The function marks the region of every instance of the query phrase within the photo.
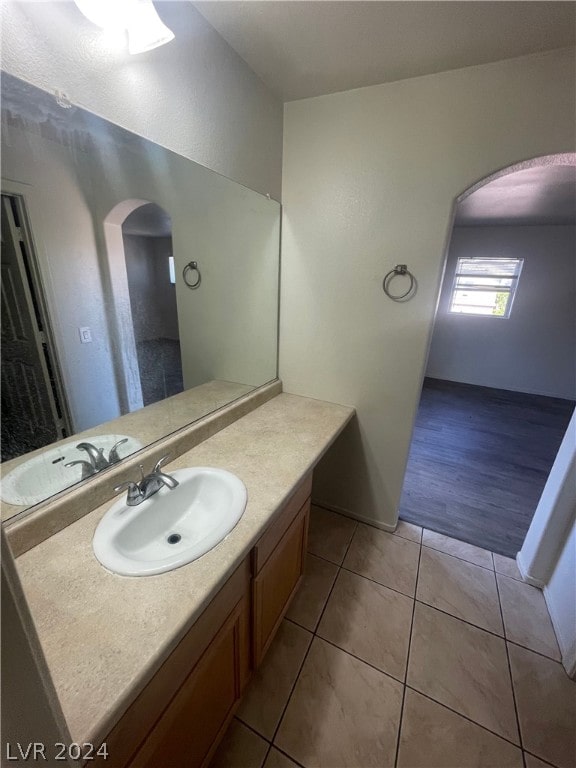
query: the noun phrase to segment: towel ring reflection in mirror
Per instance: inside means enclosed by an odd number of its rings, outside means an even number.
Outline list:
[[[417,281],[413,274],[408,270],[407,265],[401,264],[396,266],[386,274],[383,280],[383,289],[387,296],[393,300],[399,302],[410,300],[416,292],[417,288]],[[390,290],[390,284],[396,276],[405,276],[409,278],[409,284],[408,288],[404,293],[398,294],[393,294]]]
[[[195,289],[199,287],[201,282],[201,274],[196,261],[191,261],[184,267],[182,275],[185,283],[190,289]],[[190,282],[188,278],[188,272],[196,273],[196,279]]]

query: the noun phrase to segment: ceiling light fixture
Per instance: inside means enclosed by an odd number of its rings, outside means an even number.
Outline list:
[[[169,42],[175,37],[174,33],[162,22],[155,9],[151,0],[139,0],[138,5],[138,11],[134,21],[127,27],[128,39],[128,48],[130,54],[135,54],[151,50]]]
[[[82,13],[93,23],[110,33],[127,32],[129,54],[135,54],[145,52],[169,42],[174,39],[174,35],[170,29],[166,27],[158,15],[151,0],[75,0],[75,3]]]

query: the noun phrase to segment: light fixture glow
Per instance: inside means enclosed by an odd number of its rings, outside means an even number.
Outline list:
[[[115,28],[109,27],[102,30],[102,39],[108,49],[111,50],[125,51],[127,46],[127,39],[126,30],[123,28]]]
[[[163,24],[154,7],[151,0],[140,0],[138,3],[138,12],[135,18],[135,23],[129,25],[127,29],[128,35],[128,47],[130,54],[135,54],[147,51],[167,43],[171,41],[175,36],[171,30]]]
[[[94,24],[106,30],[112,30],[116,29],[125,30],[129,25],[137,13],[138,0],[75,0],[75,3],[82,13]]]
[[[128,49],[131,54],[135,54],[151,50],[174,39],[174,35],[170,29],[166,27],[158,15],[151,0],[75,0],[75,4],[90,21],[105,30],[108,35],[113,34],[117,37],[118,33],[128,32]]]

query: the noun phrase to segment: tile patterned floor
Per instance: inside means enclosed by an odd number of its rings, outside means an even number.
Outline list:
[[[402,521],[393,535],[317,507],[313,507],[306,577],[262,665],[250,685],[210,768],[493,768],[574,768],[576,764],[576,684],[566,676],[542,592],[522,582],[514,561]]]

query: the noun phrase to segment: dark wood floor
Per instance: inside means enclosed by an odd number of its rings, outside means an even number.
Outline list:
[[[400,505],[400,518],[513,558],[520,549],[550,470],[574,409],[574,403],[564,400],[431,379],[425,379]]]

